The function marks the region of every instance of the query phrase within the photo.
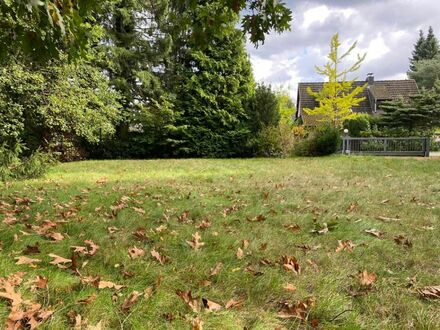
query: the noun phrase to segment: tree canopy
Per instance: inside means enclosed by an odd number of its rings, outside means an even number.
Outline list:
[[[103,30],[98,17],[102,12],[114,6],[119,7],[123,1],[117,0],[98,0],[94,1],[84,0],[22,0],[18,1],[6,0],[0,2],[0,19],[2,30],[0,37],[0,60],[4,60],[9,54],[22,54],[34,61],[45,61],[58,56],[61,51],[67,52],[71,58],[84,57],[90,45],[95,45],[103,35]],[[282,2],[278,0],[220,0],[216,2],[222,7],[237,14],[243,12],[242,23],[242,30],[248,34],[251,42],[257,45],[265,41],[265,35],[271,31],[282,32],[289,29],[292,18],[291,10]],[[193,37],[202,43],[220,31],[228,20],[228,16],[221,12],[205,12],[193,25]],[[181,14],[206,2],[202,0],[167,0],[166,4]],[[145,2],[138,3],[151,7],[154,15],[162,6],[163,1]]]

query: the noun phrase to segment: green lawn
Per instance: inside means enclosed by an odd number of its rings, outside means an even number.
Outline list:
[[[103,329],[190,329],[196,315],[203,323],[203,329],[289,329],[317,327],[323,329],[440,329],[440,300],[422,298],[417,289],[440,284],[440,161],[435,160],[336,156],[327,158],[303,159],[104,161],[92,161],[64,164],[55,167],[42,179],[10,183],[0,186],[0,239],[3,247],[0,253],[0,278],[22,271],[23,282],[13,287],[22,297],[55,312],[40,327],[44,329],[66,329],[82,322],[82,329],[100,324]],[[73,267],[62,269],[51,263],[50,253],[72,259],[72,246],[86,246],[85,253],[76,253]],[[0,323],[6,322],[11,307],[8,299],[0,299]],[[16,265],[19,256],[42,260],[34,265]],[[359,271],[372,274],[371,284],[360,285]],[[135,290],[142,294],[137,300],[122,307],[124,300]],[[38,275],[47,278],[47,285],[37,289],[32,281]],[[178,290],[191,292],[194,299],[187,303],[177,294]],[[106,281],[125,286],[119,289],[96,287]],[[338,240],[352,240],[345,243],[348,249],[337,252]],[[85,244],[86,239],[100,247],[96,253]],[[382,233],[380,239],[364,231],[374,229]],[[159,253],[163,265],[150,254],[153,249]],[[226,309],[225,304],[232,299],[240,302]],[[197,231],[201,237],[200,241],[190,241]],[[195,249],[185,241],[204,244]],[[220,262],[221,269],[211,276],[211,271]],[[287,283],[297,290],[286,290]],[[136,258],[130,258],[129,248]]]

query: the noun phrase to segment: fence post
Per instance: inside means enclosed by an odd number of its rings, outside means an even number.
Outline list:
[[[425,146],[424,151],[424,157],[429,157],[430,151],[430,139],[429,137],[425,137],[425,141],[424,141]]]
[[[387,150],[388,140],[386,139],[384,139],[384,151],[386,154]]]

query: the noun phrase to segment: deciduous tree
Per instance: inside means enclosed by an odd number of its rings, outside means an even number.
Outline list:
[[[340,65],[344,59],[348,57],[355,48],[357,44],[356,42],[345,52],[341,55],[339,49],[341,45],[338,34],[335,34],[332,38],[330,46],[330,52],[328,56],[329,61],[325,66],[321,67],[316,66],[317,73],[325,77],[327,80],[320,91],[315,92],[309,86],[308,93],[315,98],[319,105],[313,109],[303,109],[307,115],[316,116],[319,122],[331,123],[337,127],[341,126],[344,121],[355,117],[357,115],[351,109],[356,106],[366,98],[358,96],[364,90],[365,86],[357,86],[353,88],[353,84],[354,80],[349,80],[347,75],[356,72],[365,58],[366,54],[357,56],[355,63],[346,69],[340,69]]]

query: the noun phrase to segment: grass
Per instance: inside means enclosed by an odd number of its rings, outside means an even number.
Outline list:
[[[44,179],[14,182],[1,186],[0,200],[19,211],[14,216],[20,221],[12,225],[1,223],[5,215],[0,214],[0,240],[4,243],[0,256],[0,278],[19,271],[26,271],[24,284],[20,286],[22,295],[54,310],[54,315],[42,325],[42,329],[64,329],[74,326],[68,316],[74,311],[90,326],[101,322],[104,329],[189,329],[196,314],[176,295],[176,290],[192,291],[193,296],[205,298],[223,305],[232,298],[245,298],[241,307],[210,312],[205,310],[199,313],[206,329],[289,329],[318,327],[324,329],[440,329],[440,305],[438,301],[423,299],[415,290],[420,287],[440,284],[439,204],[440,200],[439,161],[429,160],[363,157],[331,157],[311,159],[190,160],[116,161],[92,161],[64,164],[54,167]],[[72,245],[83,245],[88,238],[100,246],[96,256],[78,257],[79,272],[84,276],[94,276],[126,286],[118,291],[82,284],[78,275],[50,264],[50,252],[70,259]],[[277,318],[283,302],[304,301],[309,298],[317,299],[315,305],[308,310],[307,321]],[[43,220],[66,220],[55,229],[64,235],[64,240],[55,243],[35,232],[30,225],[41,225]],[[14,258],[22,255],[26,246],[38,243],[41,253],[29,256],[43,260],[36,268],[16,264]],[[147,286],[155,288],[152,297],[140,299],[128,313],[121,311],[122,302],[134,289],[142,293]],[[280,258],[284,255],[296,257],[302,269],[300,276],[283,269]],[[368,290],[357,282],[358,271],[377,274],[377,279]],[[38,275],[48,278],[48,288],[34,292],[27,281]],[[206,244],[196,251],[186,243],[197,230]],[[335,252],[339,240],[350,240],[356,245],[353,251]],[[146,256],[131,260],[127,250],[134,246],[144,249]],[[163,266],[149,255],[153,248],[170,261]],[[4,322],[9,312],[6,300],[0,300],[0,322]],[[412,247],[399,246],[393,239],[402,234],[411,241]],[[139,227],[146,230],[148,240],[138,240],[133,234]],[[385,233],[382,238],[373,237],[364,231],[373,228]],[[218,274],[209,277],[210,270],[220,261],[224,266]],[[323,235],[311,232],[329,223],[331,230]],[[110,206],[119,204],[123,195],[127,207],[113,212]],[[89,304],[77,303],[95,292],[97,299]],[[204,230],[195,227],[206,218],[213,224]],[[32,199],[32,203],[15,205],[16,197]],[[288,282],[298,289],[292,293],[282,288]],[[300,226],[297,232],[287,230],[284,225]],[[264,215],[265,221],[250,222],[259,215]],[[236,255],[239,247],[245,254],[241,260]],[[107,229],[112,226],[119,228],[111,235]],[[187,209],[189,217],[177,220]],[[262,258],[271,261],[269,265],[261,264]],[[249,240],[249,247],[243,248],[243,240]],[[203,280],[209,280],[211,285],[202,285]],[[302,245],[319,248],[307,250]],[[145,210],[143,215],[133,207]],[[163,224],[167,229],[155,230]],[[399,221],[385,221],[396,217]]]

